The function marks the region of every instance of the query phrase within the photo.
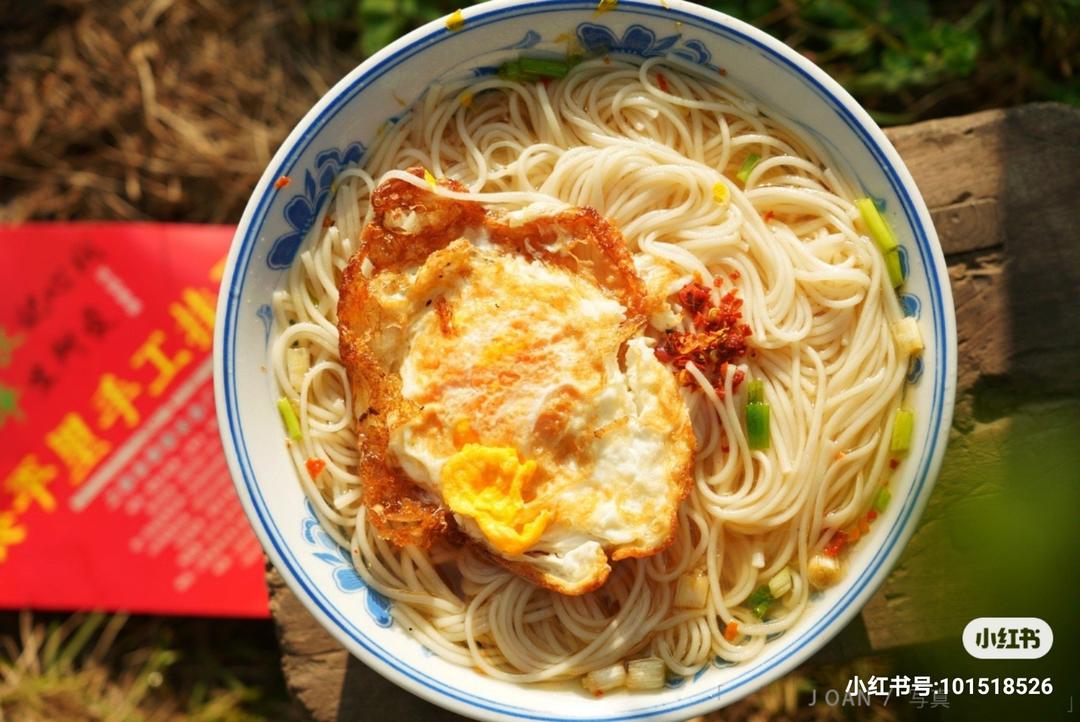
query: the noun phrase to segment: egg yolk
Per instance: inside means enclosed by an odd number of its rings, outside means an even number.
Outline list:
[[[500,551],[512,555],[522,554],[537,541],[551,521],[552,513],[547,510],[527,509],[522,493],[532,482],[537,466],[534,460],[521,461],[515,449],[506,447],[491,447],[468,442],[446,461],[441,472],[441,481],[443,497],[450,509],[458,514],[473,518],[491,545]]]

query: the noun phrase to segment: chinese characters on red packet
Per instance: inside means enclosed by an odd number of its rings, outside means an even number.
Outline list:
[[[233,228],[161,224],[32,224],[0,230],[0,278],[6,299],[0,311],[0,608],[105,609],[152,613],[266,616],[267,603],[261,552],[233,490],[218,437],[212,386],[212,339],[217,290]]]

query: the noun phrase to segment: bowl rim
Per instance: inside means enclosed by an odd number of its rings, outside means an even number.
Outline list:
[[[931,410],[932,426],[926,436],[926,448],[914,470],[900,513],[881,546],[831,607],[808,629],[775,651],[747,664],[746,669],[720,687],[651,706],[643,696],[640,705],[612,709],[595,720],[679,719],[708,711],[746,695],[785,674],[816,652],[859,612],[888,575],[906,545],[929,498],[942,461],[952,417],[956,382],[955,315],[944,257],[926,205],[902,159],[868,113],[831,77],[797,52],[751,25],[711,9],[681,0],[620,0],[617,8],[687,22],[699,30],[749,43],[813,86],[821,98],[856,135],[884,173],[898,199],[925,269],[936,344]],[[550,711],[543,714],[496,699],[480,698],[452,680],[435,679],[397,659],[390,651],[369,638],[316,587],[274,523],[252,470],[239,416],[234,366],[237,312],[242,307],[244,283],[266,216],[276,178],[286,175],[331,117],[364,87],[401,62],[453,34],[442,17],[403,36],[355,67],[330,89],[297,124],[271,160],[250,197],[230,248],[219,295],[214,347],[215,399],[220,433],[230,472],[247,516],[270,560],[308,611],[354,656],[404,689],[458,714],[488,719],[583,719],[587,717]],[[558,10],[596,10],[596,0],[490,0],[463,10],[467,29],[486,26],[501,19]]]

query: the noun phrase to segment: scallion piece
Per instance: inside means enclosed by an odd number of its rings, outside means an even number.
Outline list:
[[[289,437],[295,441],[301,440],[302,436],[300,424],[291,404],[287,398],[281,396],[277,403],[277,407],[284,423]]]
[[[859,212],[864,226],[881,251],[884,256],[887,271],[891,282],[894,288],[902,284],[904,279],[903,272],[898,250],[899,244],[890,226],[878,210],[872,198],[862,198],[855,201],[855,205]]]
[[[809,561],[807,569],[807,578],[811,585],[818,589],[825,589],[834,585],[840,581],[844,574],[844,569],[839,559],[825,554],[815,554]]]
[[[892,333],[900,353],[906,356],[914,355],[922,351],[924,347],[920,331],[916,319],[908,316],[893,324]]]
[[[504,62],[499,68],[498,71],[499,77],[510,80],[521,80],[523,76],[520,62],[516,60]]]
[[[628,663],[625,683],[627,688],[631,690],[663,689],[666,678],[666,667],[662,659],[654,657],[633,660]]]
[[[304,347],[297,346],[286,349],[286,364],[287,376],[290,383],[298,393],[301,389],[303,380],[310,367],[310,353],[308,349]]]
[[[786,595],[792,588],[792,578],[789,569],[785,567],[772,578],[768,584],[768,588],[774,599],[780,599]]]
[[[567,61],[542,58],[532,58],[524,57],[519,60],[522,73],[528,76],[534,76],[542,78],[562,78],[566,76],[569,71],[570,67]]]
[[[674,605],[678,608],[704,608],[707,604],[709,588],[708,578],[703,569],[682,575],[679,579],[677,584]]]
[[[764,388],[762,380],[752,380],[748,386],[748,401],[746,408],[747,439],[750,450],[759,450],[768,449],[770,445],[770,405],[764,401]]]
[[[591,671],[582,678],[582,685],[587,691],[595,696],[602,696],[606,692],[624,685],[627,678],[627,673],[623,664],[620,662],[605,668]]]
[[[742,163],[736,175],[737,179],[742,183],[745,184],[750,174],[753,170],[760,160],[760,156],[756,154],[750,154]]]
[[[905,280],[898,250],[894,250],[884,255],[886,269],[893,288],[899,287]]]
[[[905,451],[909,449],[914,426],[914,415],[912,411],[907,409],[899,409],[896,413],[893,426],[890,447],[891,451],[896,452]]]
[[[887,254],[898,248],[899,244],[891,228],[882,216],[871,198],[862,198],[855,201],[856,207],[868,232],[883,253]]]
[[[749,382],[748,387],[748,393],[747,402],[751,404],[758,403],[764,403],[764,386],[763,381],[759,379],[756,379]]]
[[[873,505],[874,510],[879,513],[883,513],[891,500],[891,493],[887,487],[881,487],[878,492],[874,500]]]
[[[768,585],[761,585],[750,594],[745,603],[750,609],[754,615],[761,619],[765,616],[769,608],[775,600],[770,590]]]

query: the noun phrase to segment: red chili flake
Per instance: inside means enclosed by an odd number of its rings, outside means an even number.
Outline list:
[[[325,468],[326,462],[320,459],[314,458],[310,458],[306,460],[305,465],[310,477],[311,477],[314,481]]]
[[[334,223],[333,219],[328,215],[324,217],[322,224],[322,228],[325,229],[330,228]]]
[[[717,303],[713,299],[714,293],[698,279],[684,286],[677,294],[677,300],[691,318],[694,330],[688,332],[668,331],[656,352],[667,356],[676,370],[684,370],[691,361],[711,383],[719,396],[723,396],[723,381],[726,377],[728,364],[736,362],[748,353],[747,338],[752,331],[742,321],[741,309],[743,302],[733,289],[722,295]],[[745,377],[745,373],[737,369],[732,378],[732,387],[736,389]],[[676,374],[682,384],[693,387],[693,377],[688,374]]]
[[[763,222],[767,223],[775,218],[775,214],[773,210],[768,210],[763,217]]]
[[[867,520],[871,522],[877,519],[878,513],[873,509],[868,511],[866,516]]]
[[[831,557],[836,557],[847,543],[847,535],[842,531],[838,531],[830,540],[824,549],[824,554]]]
[[[718,68],[718,72],[721,76],[725,76],[729,73],[728,72],[725,68]]]
[[[667,363],[672,360],[672,356],[662,348],[657,348],[653,351],[656,357],[661,363]]]
[[[895,458],[891,458],[889,461],[889,465],[890,469],[894,469],[898,468],[899,464],[899,459]]]
[[[668,92],[669,86],[666,77],[661,73],[657,73],[657,83],[660,89],[664,92]]]
[[[274,185],[276,189],[282,189],[288,186],[291,182],[291,178],[287,176],[281,176],[276,180]]]
[[[732,270],[729,275],[732,280],[738,280],[742,277],[741,276],[740,272],[736,270]]]

